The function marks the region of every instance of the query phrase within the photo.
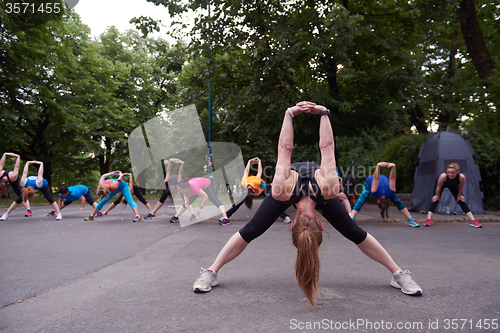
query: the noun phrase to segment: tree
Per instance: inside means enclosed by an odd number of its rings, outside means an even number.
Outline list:
[[[121,35],[113,28],[104,34],[101,41],[89,41],[89,28],[82,24],[74,12],[69,11],[58,19],[34,26],[29,30],[15,30],[17,17],[5,19],[0,44],[0,107],[1,141],[5,150],[18,152],[24,160],[42,160],[45,165],[45,177],[51,185],[60,185],[64,182],[94,179],[93,169],[106,172],[113,168],[130,168],[126,135],[145,121],[155,117],[159,111],[176,105],[178,90],[177,74],[183,65],[183,55],[162,40],[142,39],[134,31]],[[52,181],[53,170],[58,172],[57,179]]]

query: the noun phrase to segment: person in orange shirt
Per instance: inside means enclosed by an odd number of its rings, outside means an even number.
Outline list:
[[[243,203],[248,209],[252,209],[253,205],[253,197],[261,194],[266,190],[266,194],[270,193],[270,189],[266,189],[266,184],[261,177],[263,170],[261,160],[257,157],[248,160],[241,182],[242,187],[246,189],[238,200],[238,203],[232,205],[232,206],[227,212],[228,218],[232,216],[239,208]],[[258,168],[256,176],[249,176],[252,163],[258,163]],[[289,215],[284,211],[280,216],[286,224],[291,222]]]

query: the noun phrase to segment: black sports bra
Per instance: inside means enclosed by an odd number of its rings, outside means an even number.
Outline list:
[[[3,172],[2,176],[0,176],[0,182],[5,176],[7,179],[7,185],[10,185],[11,181],[9,177],[8,176],[9,173],[13,171],[8,170],[4,170],[4,174]]]
[[[298,172],[298,177],[297,182],[290,198],[284,203],[293,205],[300,201],[303,195],[307,196],[317,203],[322,205],[325,201],[322,192],[314,176],[316,170],[320,168],[319,164],[311,162],[300,162],[291,164],[291,170]]]

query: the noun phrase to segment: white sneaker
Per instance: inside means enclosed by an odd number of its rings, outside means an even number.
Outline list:
[[[61,220],[62,219],[62,215],[60,212],[58,215],[57,213],[56,220]]]
[[[217,273],[213,272],[213,271],[202,268],[201,268],[200,272],[201,274],[199,278],[197,279],[193,285],[193,291],[198,293],[207,292],[211,291],[212,287],[218,286],[217,275]]]
[[[395,288],[399,288],[405,294],[414,296],[418,296],[422,295],[422,290],[418,284],[412,279],[411,274],[407,269],[399,274],[393,276],[391,280],[390,285]]]
[[[5,213],[5,215],[4,213],[0,219],[0,221],[4,221],[8,219],[9,215]]]
[[[291,221],[290,216],[289,218],[288,216],[284,218],[283,221],[285,223],[290,223]]]

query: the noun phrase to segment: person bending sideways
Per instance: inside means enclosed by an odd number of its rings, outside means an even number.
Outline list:
[[[266,190],[266,196],[270,190],[270,186],[266,189],[266,183],[262,179],[262,172],[263,172],[261,160],[257,157],[248,160],[241,182],[241,186],[247,191],[243,191],[243,192],[237,203],[232,205],[232,206],[226,213],[229,219],[241,206],[243,203],[250,210],[253,206],[253,197],[261,194]],[[256,176],[250,176],[250,169],[252,163],[258,163],[258,170]],[[289,215],[284,211],[280,216],[286,224],[291,222]],[[225,218],[223,217],[218,221],[220,222]]]
[[[21,163],[19,154],[5,152],[0,160],[0,195],[6,195],[8,186],[10,185],[12,189],[19,198],[21,195],[21,187],[19,183],[19,172]],[[14,170],[11,171],[4,168],[7,156],[15,157],[16,159]],[[32,212],[30,208],[29,200],[25,201],[27,202],[22,201],[23,206],[25,207],[27,211],[25,217],[32,217]]]
[[[324,107],[310,102],[301,102],[286,110],[278,143],[278,155],[271,195],[266,196],[252,219],[229,239],[209,268],[201,270],[201,275],[193,285],[193,292],[207,292],[219,284],[217,277],[220,268],[240,255],[251,241],[263,234],[283,211],[292,205],[296,206],[295,220],[291,223],[292,235],[292,242],[297,249],[297,257],[295,266],[296,276],[299,286],[311,304],[315,306],[315,297],[318,293],[319,269],[320,265],[318,251],[323,239],[322,236],[323,226],[317,215],[316,211],[322,214],[332,226],[348,239],[355,243],[364,254],[386,267],[392,274],[390,285],[409,295],[422,295],[422,290],[412,278],[409,271],[401,269],[377,240],[354,223],[338,198],[339,186],[334,153],[334,144],[333,133],[329,117],[330,112]],[[305,162],[291,164],[294,134],[293,127],[293,118],[301,113],[309,113],[319,115],[320,119],[319,138],[319,147],[321,154],[321,165]]]
[[[172,193],[171,188],[176,192],[176,187],[178,180],[182,178],[183,169],[184,165],[184,161],[177,158],[171,158],[163,163],[167,163],[167,167],[166,176],[164,180],[165,184],[165,189],[162,193],[160,199],[155,206],[155,207],[148,215],[143,218],[148,219],[155,219],[158,211],[163,205],[169,195],[173,203],[173,197],[176,193]],[[179,175],[171,175],[172,163],[180,164],[179,171]]]
[[[456,163],[450,163],[446,169],[446,173],[441,174],[436,181],[435,186],[435,194],[432,198],[428,213],[427,219],[425,221],[424,226],[429,227],[431,226],[431,219],[440,200],[440,196],[445,188],[448,188],[460,206],[462,210],[470,220],[470,227],[482,228],[482,226],[474,217],[468,206],[465,202],[465,198],[462,194],[466,178],[460,171],[460,166]]]
[[[97,195],[100,201],[94,209],[94,210],[90,216],[83,220],[88,221],[94,220],[95,215],[100,211],[107,202],[113,198],[116,194],[121,193],[123,194],[127,202],[132,209],[135,215],[133,222],[140,222],[141,220],[137,206],[133,200],[129,189],[129,185],[123,181],[124,174],[118,170],[116,171],[104,174],[101,176],[97,190]],[[109,177],[113,175],[119,178],[112,178],[106,179]]]
[[[143,203],[149,211],[149,215],[151,215],[152,209],[149,203],[144,197],[138,185],[133,184],[133,177],[132,173],[124,173],[123,176],[129,176],[129,191],[137,197],[141,203]],[[124,210],[126,208],[127,202],[122,192],[119,196],[114,202],[112,202],[104,212],[100,212],[95,216],[105,216],[121,202],[124,206],[123,207]]]
[[[381,210],[381,215],[383,219],[388,217],[389,200],[391,200],[401,213],[408,219],[410,227],[419,227],[418,223],[411,215],[406,207],[396,195],[396,166],[394,163],[382,162],[378,162],[374,174],[368,177],[365,181],[361,194],[352,210],[351,216],[353,220],[370,194],[377,198],[378,198],[378,205]],[[389,177],[380,174],[380,168],[382,167],[390,168],[391,170]]]
[[[193,220],[200,214],[208,199],[217,207],[222,216],[218,223],[222,226],[225,226],[231,224],[227,216],[224,205],[220,202],[212,185],[210,179],[202,177],[197,177],[189,179],[185,177],[183,178],[179,178],[179,182],[177,185],[177,189],[181,194],[184,202],[175,215],[171,218],[170,222],[173,223],[179,222],[179,217],[184,211],[188,210],[192,213],[190,219]],[[192,205],[199,196],[203,199],[195,214]]]
[[[25,165],[21,179],[20,183],[21,187],[23,187],[21,195],[12,203],[8,210],[0,219],[0,220],[4,220],[8,219],[10,213],[22,202],[27,202],[29,198],[34,197],[36,190],[40,190],[46,199],[55,211],[56,215],[56,220],[60,220],[63,219],[58,206],[55,202],[52,196],[47,180],[43,178],[44,169],[43,162],[35,161],[28,161]],[[28,176],[29,166],[33,164],[39,164],[38,176]]]

